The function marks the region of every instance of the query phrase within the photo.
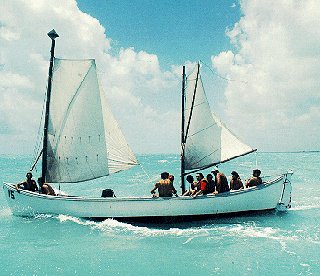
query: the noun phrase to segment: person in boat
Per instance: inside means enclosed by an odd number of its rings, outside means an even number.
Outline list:
[[[228,183],[227,177],[221,172],[218,171],[220,170],[213,170],[212,172],[215,177],[216,188],[214,194],[216,194],[226,192],[230,190]]]
[[[155,197],[155,192],[158,188],[159,197],[172,197],[173,194],[177,196],[177,192],[173,185],[173,183],[169,178],[169,173],[165,172],[164,172],[162,173],[161,174],[161,179],[155,184],[153,189],[151,191],[151,195],[152,193]]]
[[[187,181],[190,185],[190,186],[189,190],[184,193],[183,196],[191,196],[195,194],[198,190],[198,182],[193,179],[195,178],[191,175],[187,175],[186,179]]]
[[[248,180],[246,184],[246,188],[255,186],[260,185],[262,184],[262,180],[260,176],[261,175],[261,171],[258,169],[254,169],[253,171],[253,175],[250,180]]]
[[[232,177],[230,181],[230,189],[233,190],[239,190],[244,188],[243,184],[238,173],[236,171],[232,171],[231,173]]]
[[[205,179],[203,174],[202,173],[198,173],[196,174],[197,184],[197,189],[196,193],[194,193],[193,197],[195,197],[199,195],[206,194],[207,194],[207,180]]]
[[[208,174],[206,177],[207,183],[206,193],[204,194],[207,194],[214,193],[216,186],[216,184],[213,178],[213,175],[212,174]]]
[[[38,187],[36,183],[32,178],[33,177],[31,172],[28,172],[26,175],[26,180],[20,183],[16,184],[16,190],[21,189],[21,185],[23,190],[28,190],[33,192],[38,191]]]
[[[47,183],[43,183],[43,178],[41,177],[38,178],[38,182],[40,189],[40,193],[43,194],[49,195],[56,196],[56,195],[53,188]]]

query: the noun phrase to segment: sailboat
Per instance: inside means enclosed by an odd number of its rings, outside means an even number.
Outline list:
[[[42,178],[45,182],[57,184],[64,183],[69,184],[82,182],[102,177],[129,169],[138,164],[137,159],[125,138],[111,112],[106,100],[105,95],[99,84],[94,60],[71,60],[54,58],[55,40],[59,35],[53,30],[47,34],[52,39],[48,83],[46,98],[46,110],[44,124],[42,156]],[[291,170],[256,187],[214,195],[210,194],[196,197],[183,196],[166,198],[156,197],[90,197],[59,194],[55,196],[19,189],[12,183],[4,183],[3,188],[8,204],[15,216],[34,216],[38,214],[63,214],[78,217],[101,219],[106,218],[113,218],[121,220],[154,220],[166,218],[177,219],[194,219],[223,214],[231,215],[247,212],[277,209],[283,211],[290,207],[291,199]],[[186,190],[184,178],[189,174],[256,151],[243,143],[212,114],[206,98],[200,73],[200,65],[187,77],[183,66],[182,83],[182,120],[181,143],[181,181],[182,193]]]

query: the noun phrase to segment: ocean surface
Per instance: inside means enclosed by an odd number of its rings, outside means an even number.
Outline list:
[[[201,221],[170,224],[129,224],[110,219],[99,222],[62,215],[43,215],[33,218],[14,217],[7,205],[4,193],[0,192],[0,275],[320,275],[320,170],[319,166],[320,152],[301,152],[297,153],[264,153],[254,154],[236,159],[218,168],[229,176],[232,170],[237,170],[242,179],[249,177],[256,166],[261,169],[263,176],[276,175],[290,169],[294,171],[292,179],[292,208],[286,213],[273,212],[235,217],[216,218]],[[142,165],[131,170],[85,183],[73,185],[61,185],[61,189],[70,194],[100,196],[103,188],[112,188],[117,196],[128,195],[150,195],[150,190],[162,171],[168,171],[176,176],[175,188],[179,188],[178,179],[180,164],[178,155],[142,155],[137,157]],[[25,157],[8,157],[0,156],[0,182],[17,182],[23,180],[32,160]],[[39,171],[33,174],[38,176]]]

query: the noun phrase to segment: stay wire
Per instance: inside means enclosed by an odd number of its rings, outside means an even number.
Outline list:
[[[144,168],[140,162],[139,165],[141,168],[143,172],[144,172],[148,179],[148,182],[151,183],[153,182],[151,178],[147,172]]]
[[[43,124],[44,115],[45,111],[46,95],[46,93],[45,93],[43,101],[41,116],[38,129],[37,137],[36,142],[34,148],[34,154],[32,163],[30,171],[32,171],[35,167],[36,169],[36,163],[37,163],[39,159],[39,155],[40,155],[42,150],[41,148],[41,144],[43,136],[43,133],[41,133],[41,128]]]
[[[216,71],[212,70],[212,68],[208,65],[202,61],[200,59],[200,63],[207,67],[213,74],[222,79],[227,81],[234,82],[240,82],[246,84],[248,84],[248,81],[241,80],[237,80],[226,78],[218,74]]]

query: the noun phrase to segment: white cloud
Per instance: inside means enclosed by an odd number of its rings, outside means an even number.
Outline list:
[[[95,58],[97,62],[98,73],[115,115],[133,148],[138,152],[166,152],[178,151],[179,137],[179,118],[176,105],[180,103],[179,92],[179,76],[169,71],[165,72],[161,70],[157,56],[143,51],[137,52],[133,48],[123,49],[116,55],[111,54],[111,38],[107,37],[105,28],[100,24],[98,20],[80,11],[75,0],[57,0],[53,1],[39,0],[11,0],[2,4],[0,12],[0,45],[1,49],[0,64],[0,140],[1,144],[0,153],[31,153],[34,145],[42,110],[44,95],[46,87],[51,40],[46,36],[47,32],[54,28],[60,36],[56,41],[55,56],[65,58]],[[158,134],[166,131],[173,144],[168,145],[168,138],[165,142]],[[165,125],[165,129],[160,128]]]
[[[212,62],[219,74],[231,80],[227,85],[225,93],[226,99],[226,113],[231,124],[231,128],[235,129],[240,135],[252,144],[264,150],[287,150],[320,149],[320,140],[313,139],[320,136],[319,118],[320,90],[319,72],[320,68],[320,2],[315,0],[297,1],[251,1],[243,0],[241,4],[243,16],[227,33],[235,50],[223,52],[216,56],[212,56]]]

